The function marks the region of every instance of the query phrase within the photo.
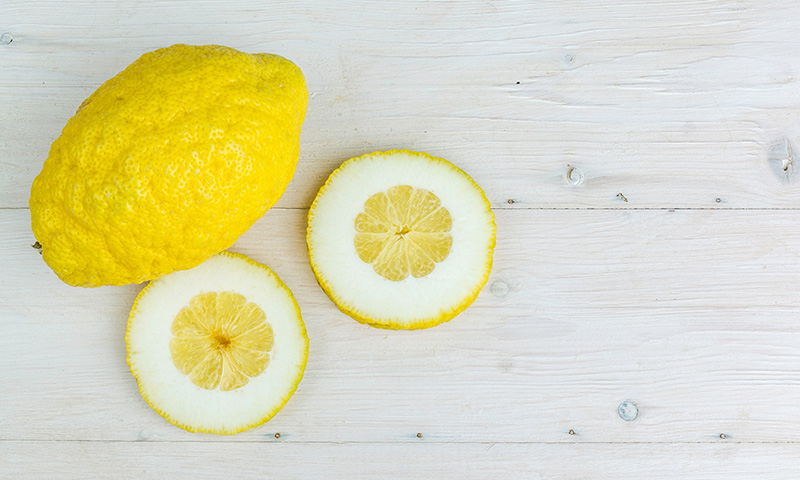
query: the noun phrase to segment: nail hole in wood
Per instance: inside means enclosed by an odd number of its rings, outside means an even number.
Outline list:
[[[574,167],[570,167],[567,171],[566,176],[567,181],[570,185],[575,186],[579,185],[582,181],[584,177],[580,170]]]
[[[501,280],[496,280],[498,281],[493,282],[490,288],[493,295],[499,298],[503,298],[509,293],[510,289],[507,283]]]
[[[620,418],[626,421],[631,421],[635,420],[638,416],[639,412],[638,407],[632,400],[627,400],[619,404],[618,409],[618,414]]]
[[[423,434],[421,433],[417,433],[416,436],[418,438],[423,438]]]
[[[795,168],[794,155],[792,143],[788,138],[784,137],[774,144],[772,146],[768,157],[774,169],[773,171],[785,182],[792,182],[794,179],[794,172]]]
[[[571,428],[568,432],[569,435],[574,435],[577,433],[572,429]]]
[[[281,434],[276,432],[274,435],[275,438],[278,439],[281,437]]]

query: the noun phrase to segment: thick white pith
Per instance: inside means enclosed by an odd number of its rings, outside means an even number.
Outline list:
[[[223,252],[191,270],[176,272],[154,281],[139,295],[129,319],[127,336],[128,362],[139,384],[140,391],[150,405],[171,422],[188,430],[221,433],[234,433],[266,421],[280,410],[295,390],[305,368],[308,348],[308,337],[298,307],[290,291],[273,272],[239,255]],[[197,294],[211,291],[233,291],[241,294],[264,310],[274,335],[274,342],[268,367],[243,387],[228,391],[202,389],[174,366],[169,350],[170,328],[175,315]]]
[[[318,195],[309,214],[308,244],[312,267],[320,282],[339,307],[369,323],[411,328],[424,324],[449,320],[471,302],[488,277],[495,238],[494,218],[483,192],[468,176],[446,161],[406,151],[395,151],[385,155],[381,153],[366,156],[347,162],[334,173]],[[397,185],[407,185],[432,191],[451,214],[453,244],[451,254],[423,279],[410,277],[399,282],[388,280],[375,273],[371,265],[358,258],[353,242],[355,233],[354,220],[370,195]]]

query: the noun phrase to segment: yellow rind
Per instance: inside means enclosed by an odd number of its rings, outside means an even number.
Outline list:
[[[396,149],[384,151],[378,151],[352,158],[344,162],[335,170],[331,174],[318,192],[308,211],[306,239],[310,265],[318,284],[339,310],[360,323],[381,329],[396,330],[415,330],[429,328],[450,321],[472,304],[488,281],[493,263],[493,254],[496,243],[496,224],[494,215],[489,201],[481,187],[464,171],[452,163],[442,158],[432,156],[423,152],[412,151],[407,149]],[[351,306],[339,301],[314,262],[314,254],[310,239],[311,235],[311,224],[318,199],[322,197],[329,186],[345,167],[364,158],[379,155],[386,156],[399,153],[412,155],[443,164],[466,179],[482,197],[487,211],[491,216],[492,235],[488,258],[483,278],[462,302],[438,316],[421,319],[409,324],[398,318],[376,319],[367,316]]]
[[[299,157],[299,138],[309,99],[304,75],[298,66],[281,56],[263,53],[251,54],[218,45],[175,45],[144,54],[89,95],[52,144],[47,158],[31,186],[29,202],[32,231],[41,248],[42,259],[62,281],[73,286],[90,287],[139,283],[195,266],[230,246],[280,199],[294,175]]]
[[[132,364],[130,356],[129,337],[131,322],[135,315],[139,301],[144,297],[153,284],[152,280],[137,296],[128,318],[125,340],[127,353],[126,361],[137,383],[140,393],[149,406],[168,422],[184,430],[194,433],[209,433],[221,435],[231,435],[242,432],[263,424],[275,416],[286,404],[296,391],[303,376],[308,359],[309,341],[306,328],[302,318],[299,306],[292,292],[284,282],[267,266],[257,262],[242,254],[222,250],[218,255],[241,259],[266,271],[270,276],[274,276],[278,281],[280,287],[286,290],[287,294],[291,298],[298,316],[301,320],[303,338],[305,342],[304,349],[304,355],[301,367],[291,389],[278,405],[259,420],[238,429],[220,430],[197,428],[178,421],[162,410],[148,398],[141,386],[137,372]]]

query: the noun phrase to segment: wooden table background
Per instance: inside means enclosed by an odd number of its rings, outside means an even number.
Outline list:
[[[800,146],[800,3],[794,0],[461,1],[172,1],[0,1],[0,478],[190,478],[771,479],[800,477],[800,172],[791,152]],[[140,286],[79,289],[61,283],[31,247],[28,191],[59,131],[85,97],[145,51],[178,43],[220,43],[250,52],[272,51],[294,60],[306,73],[310,94],[297,173],[283,199],[231,248],[270,265],[295,292],[312,340],[308,368],[296,394],[279,415],[261,427],[232,437],[186,433],[167,423],[145,404],[125,363],[124,332],[127,314]],[[467,171],[485,190],[495,210],[499,237],[491,279],[473,306],[451,322],[426,331],[390,332],[362,326],[337,311],[316,284],[307,262],[304,238],[306,208],[328,174],[346,158],[390,147],[416,149],[447,158]],[[623,421],[617,407],[626,400],[638,405],[638,418]]]

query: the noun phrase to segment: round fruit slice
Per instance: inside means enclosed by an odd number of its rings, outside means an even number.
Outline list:
[[[377,327],[393,329],[416,329],[430,327],[452,319],[471,304],[487,281],[491,269],[496,228],[490,204],[480,187],[464,172],[446,160],[419,152],[397,150],[370,154],[348,160],[332,173],[317,195],[309,211],[307,241],[311,266],[320,285],[338,308],[358,321]]]
[[[303,375],[308,355],[308,339],[299,308],[290,290],[269,268],[239,254],[221,252],[195,268],[170,274],[153,281],[138,295],[129,317],[126,338],[128,363],[145,400],[168,421],[188,431],[222,434],[234,434],[266,422],[284,406],[296,389]]]

